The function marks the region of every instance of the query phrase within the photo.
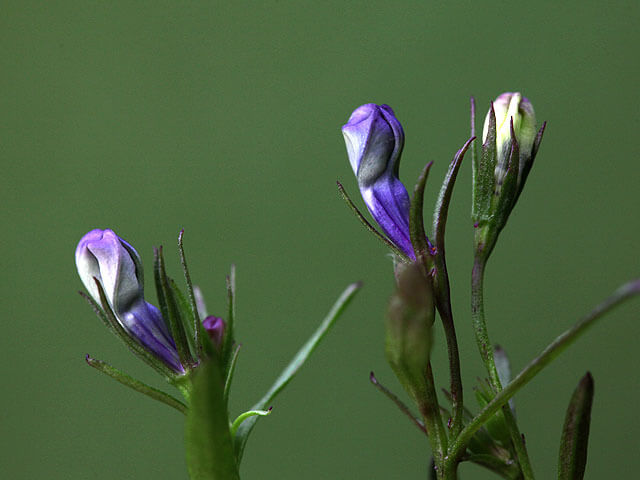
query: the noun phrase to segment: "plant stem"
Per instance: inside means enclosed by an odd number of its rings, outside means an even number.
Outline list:
[[[452,419],[450,429],[450,435],[453,439],[462,431],[464,411],[463,396],[463,389],[461,377],[461,373],[459,353],[457,340],[451,307],[448,301],[444,309],[439,311],[441,317],[447,344],[449,366],[452,409]]]
[[[438,472],[438,479],[449,480],[456,477],[447,477],[441,476],[444,472],[444,467],[448,443],[447,435],[442,420],[441,412],[438,401],[431,364],[429,363],[425,372],[425,380],[426,388],[424,394],[424,398],[418,398],[419,409],[424,419],[427,430],[432,452]]]
[[[584,333],[600,318],[615,307],[633,296],[640,294],[640,279],[636,279],[623,285],[619,288],[586,316],[569,329],[559,336],[550,344],[535,358],[503,389],[489,402],[486,406],[463,430],[451,446],[448,461],[453,462],[459,458],[467,447],[468,443],[472,437],[499,409],[503,407],[516,392],[525,385]]]
[[[483,287],[486,262],[487,256],[476,256],[472,272],[472,313],[473,325],[480,354],[490,377],[490,381],[496,394],[500,392],[502,388],[495,362],[492,344],[489,339],[484,310]],[[509,405],[504,405],[502,409],[506,424],[510,432],[512,440],[525,480],[535,479],[524,441],[518,428],[517,423]]]

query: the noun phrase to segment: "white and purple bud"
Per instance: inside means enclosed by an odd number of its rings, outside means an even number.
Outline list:
[[[497,97],[493,104],[496,122],[496,150],[497,158],[495,174],[497,183],[501,184],[506,174],[507,165],[512,145],[511,122],[513,122],[513,129],[519,148],[519,165],[518,186],[522,185],[524,172],[528,172],[527,165],[532,161],[534,144],[537,134],[535,114],[533,107],[530,101],[517,92],[505,92]],[[488,134],[491,111],[490,109],[485,119],[483,130],[483,143],[485,142]]]
[[[222,318],[214,316],[207,316],[202,322],[203,326],[213,343],[218,349],[222,348],[226,326],[226,324]]]
[[[80,278],[91,296],[99,305],[101,303],[99,290],[94,279],[100,283],[104,291],[108,305],[114,313],[117,320],[126,332],[146,349],[179,374],[185,371],[179,359],[175,343],[159,310],[144,300],[142,263],[138,254],[133,247],[110,230],[95,229],[83,236],[78,245],[75,254],[76,265]]]
[[[410,240],[409,221],[410,200],[406,189],[398,177],[399,163],[404,143],[404,132],[392,109],[386,105],[370,104],[361,105],[353,112],[348,121],[342,128],[350,163],[356,176],[363,200],[371,214],[388,238],[411,259],[415,259],[414,251]]]

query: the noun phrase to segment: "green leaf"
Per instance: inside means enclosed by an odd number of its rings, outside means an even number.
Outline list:
[[[272,409],[270,408],[267,410],[250,410],[241,414],[235,419],[231,427],[231,433],[234,437],[240,425],[246,420],[254,416],[266,416],[271,414]]]
[[[189,334],[190,344],[194,347],[194,351],[196,358],[201,359],[203,355],[202,328],[193,287],[185,256],[183,245],[184,228],[179,232],[178,243],[179,254],[187,289],[190,305],[191,315],[186,317],[191,320],[187,322],[188,324],[187,330]]]
[[[335,322],[340,316],[361,287],[361,283],[355,283],[348,286],[340,296],[324,319],[316,330],[288,364],[267,392],[250,410],[265,410],[276,396],[292,379],[328,332]],[[240,425],[235,437],[235,449],[238,462],[241,460],[248,437],[259,417],[259,416],[250,417]]]
[[[456,152],[446,175],[439,194],[434,212],[433,229],[434,243],[439,254],[444,255],[444,245],[445,231],[449,205],[458,172],[465,154],[475,137],[473,136],[466,141],[461,149]]]
[[[567,411],[560,444],[558,480],[579,480],[583,479],[586,466],[591,413],[594,391],[593,376],[588,372],[579,383],[572,396]]]
[[[241,345],[237,345],[232,356],[230,364],[227,370],[224,389],[224,394],[225,402],[229,403],[228,402],[230,391],[231,386],[235,372],[235,369],[237,362]]]
[[[182,413],[186,413],[187,408],[185,404],[172,396],[162,391],[148,385],[113,367],[105,362],[93,358],[87,354],[86,359],[87,364],[114,379],[124,385],[155,400],[159,401],[176,409]]]
[[[223,364],[227,372],[227,374],[231,366],[235,340],[234,329],[235,331],[236,309],[236,276],[235,265],[232,264],[230,268],[230,273],[226,279],[228,306],[228,312],[226,326],[224,335],[222,352]]]
[[[182,365],[186,368],[195,364],[190,352],[184,324],[186,320],[183,316],[178,305],[177,296],[166,273],[162,247],[155,249],[154,273],[158,297],[163,316],[166,315],[165,320],[168,320],[170,331],[175,342],[179,358]]]
[[[374,234],[374,236],[389,248],[398,257],[407,262],[411,260],[389,240],[376,229],[363,215],[353,202],[340,182],[336,182],[338,187],[338,191],[345,202],[367,230]]]
[[[192,480],[240,480],[233,445],[226,405],[223,396],[223,378],[219,362],[212,360],[201,364],[194,370],[193,377],[191,399],[187,414],[185,435],[186,451],[186,457],[189,474]]]
[[[474,222],[482,225],[482,223],[488,221],[491,202],[493,197],[495,180],[495,170],[497,159],[496,134],[496,122],[495,111],[492,103],[490,111],[487,137],[482,147],[482,151],[480,156],[476,173],[473,180],[473,208],[472,217]]]
[[[415,187],[410,206],[409,222],[410,236],[416,258],[421,257],[423,260],[428,262],[432,254],[431,250],[429,247],[424,226],[423,210],[424,198],[424,193],[430,169],[434,162],[429,162],[424,168]]]

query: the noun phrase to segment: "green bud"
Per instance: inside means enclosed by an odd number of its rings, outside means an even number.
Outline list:
[[[476,236],[476,251],[488,255],[495,244],[498,234],[504,227],[511,212],[522,191],[540,144],[546,123],[537,131],[534,109],[530,101],[519,93],[506,92],[500,95],[492,104],[484,122],[482,153],[474,171],[473,220],[477,229]]]
[[[432,326],[435,314],[432,282],[430,278],[425,275],[419,263],[398,265],[396,273],[397,277],[397,290],[391,298],[386,326],[386,358],[405,389],[417,403],[423,401],[426,387],[425,380],[425,372],[429,363],[432,340]]]

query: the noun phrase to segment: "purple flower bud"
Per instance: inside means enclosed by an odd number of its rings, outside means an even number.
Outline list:
[[[94,277],[100,282],[104,290],[109,306],[113,311],[117,320],[128,334],[175,371],[183,374],[184,369],[180,362],[174,341],[160,312],[155,306],[145,301],[143,293],[143,277],[142,266],[139,255],[133,247],[110,230],[95,229],[83,236],[77,247],[75,256],[78,273],[85,287],[96,302],[100,305],[100,295]]]
[[[204,327],[215,346],[219,348],[222,344],[225,332],[226,324],[222,318],[213,316],[207,316],[202,322]]]
[[[362,197],[371,214],[390,240],[411,259],[415,259],[409,231],[409,220],[410,200],[406,189],[398,177],[399,162],[404,143],[404,134],[401,124],[396,118],[391,108],[386,105],[366,104],[357,108],[342,129],[351,166],[357,178]]]

